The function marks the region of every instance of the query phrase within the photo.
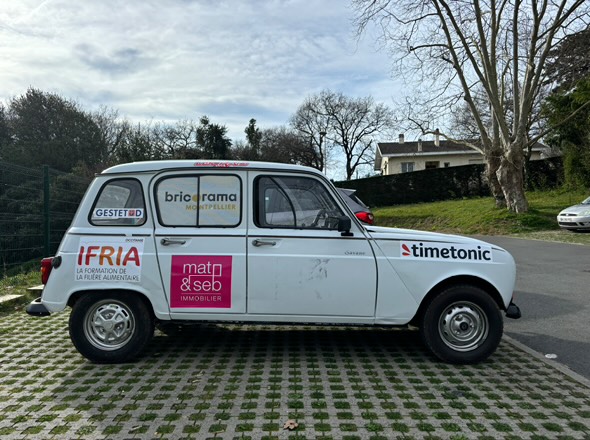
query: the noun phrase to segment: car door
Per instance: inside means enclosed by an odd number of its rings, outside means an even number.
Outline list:
[[[338,232],[338,220],[346,211],[327,183],[318,176],[312,175],[270,173],[250,171],[249,183],[253,189],[253,208],[248,231],[248,312],[252,314],[270,314],[288,320],[287,316],[311,317],[315,320],[322,321],[321,317],[354,317],[353,321],[365,322],[374,316],[377,278],[375,259],[371,246],[360,227],[353,221],[350,235]]]
[[[166,172],[154,179],[151,190],[156,214],[155,239],[161,275],[172,319],[189,319],[197,314],[222,313],[244,313],[246,308],[246,212],[243,200],[246,172],[224,172],[203,170],[198,172]]]

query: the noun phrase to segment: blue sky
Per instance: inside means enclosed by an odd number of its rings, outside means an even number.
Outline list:
[[[213,122],[227,125],[231,139],[244,139],[243,130],[250,118],[255,118],[262,129],[284,124],[306,97],[327,88],[353,96],[373,96],[376,101],[391,105],[399,87],[391,78],[389,61],[385,52],[380,53],[370,32],[359,41],[355,37],[352,10],[347,0],[99,0],[0,0],[0,100],[4,102],[25,92],[28,87],[54,92],[79,102],[85,109],[94,110],[103,105],[120,110],[120,115],[134,121],[196,119],[207,114]]]

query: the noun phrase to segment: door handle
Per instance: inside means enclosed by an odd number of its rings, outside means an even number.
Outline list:
[[[164,246],[172,245],[173,244],[184,245],[186,242],[186,240],[180,239],[175,239],[165,238],[167,237],[160,239],[160,243]]]
[[[262,239],[256,239],[252,241],[252,244],[257,247],[266,246],[274,246],[278,243],[274,240]]]

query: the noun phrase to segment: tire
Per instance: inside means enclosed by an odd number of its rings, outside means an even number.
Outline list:
[[[503,320],[499,307],[491,296],[483,290],[477,287],[469,285],[458,285],[446,289],[432,299],[425,311],[420,328],[422,338],[425,344],[435,356],[444,361],[456,364],[469,364],[484,361],[498,348],[503,332]]]
[[[83,295],[75,304],[69,318],[69,331],[71,340],[78,351],[89,360],[96,363],[116,363],[123,362],[133,359],[142,351],[152,338],[154,331],[154,319],[151,311],[137,294],[122,292],[107,292]]]

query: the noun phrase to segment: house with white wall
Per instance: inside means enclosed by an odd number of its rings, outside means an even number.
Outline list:
[[[435,136],[434,140],[428,141],[419,140],[410,142],[406,142],[403,134],[399,134],[399,142],[386,142],[377,144],[374,166],[375,171],[379,171],[383,175],[389,175],[435,168],[450,167],[473,164],[484,163],[484,156],[479,152],[461,142],[456,142],[439,138],[439,136]],[[537,160],[545,158],[546,147],[538,142],[532,149],[531,160]]]

